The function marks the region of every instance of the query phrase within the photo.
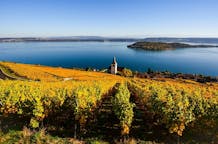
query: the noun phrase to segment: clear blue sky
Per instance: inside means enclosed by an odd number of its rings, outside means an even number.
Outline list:
[[[0,37],[12,37],[35,36],[65,36],[92,35],[96,36],[137,37],[157,36],[182,37],[218,37],[218,0],[0,0]]]

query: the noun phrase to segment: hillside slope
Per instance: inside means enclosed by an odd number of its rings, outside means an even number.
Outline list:
[[[179,79],[169,79],[163,78],[155,79],[137,78],[129,77],[129,78],[103,73],[50,67],[35,65],[20,64],[7,62],[0,62],[0,66],[10,75],[14,77],[23,78],[22,80],[18,79],[12,80],[0,80],[0,124],[1,130],[7,135],[8,130],[22,130],[23,126],[27,126],[32,129],[45,128],[51,134],[58,135],[62,137],[73,137],[77,136],[85,138],[99,137],[111,142],[114,138],[118,138],[128,136],[148,141],[154,141],[170,143],[176,143],[178,136],[183,144],[192,142],[197,143],[201,142],[206,143],[213,143],[218,140],[218,112],[218,83],[200,83],[189,80]],[[64,78],[73,78],[67,80]]]
[[[124,79],[122,77],[109,74],[105,73],[97,72],[91,72],[79,70],[63,68],[59,67],[52,67],[37,65],[24,64],[8,62],[0,62],[0,66],[3,67],[9,71],[6,73],[13,73],[18,76],[31,80],[44,81],[54,81],[73,80],[120,80]]]

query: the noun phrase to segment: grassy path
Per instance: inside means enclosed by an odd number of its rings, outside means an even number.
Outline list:
[[[18,76],[13,73],[9,72],[11,71],[5,67],[1,65],[0,66],[0,79],[4,79],[5,81],[5,79],[14,80],[25,80],[27,79]]]
[[[13,80],[15,79],[7,75],[2,71],[1,66],[0,68],[0,79],[5,79],[3,80],[8,79]]]

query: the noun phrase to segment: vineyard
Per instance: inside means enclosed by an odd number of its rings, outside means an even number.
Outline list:
[[[15,129],[21,130],[25,126],[33,130],[37,130],[45,128],[52,135],[64,137],[72,137],[80,139],[96,137],[112,142],[114,138],[124,140],[132,137],[146,141],[166,142],[167,143],[192,142],[197,143],[201,142],[208,143],[218,142],[218,83],[209,83],[201,84],[196,82],[185,80],[161,79],[150,79],[128,78],[97,72],[89,72],[78,70],[31,65],[20,64],[5,62],[0,62],[0,66],[7,70],[6,72],[23,79],[19,80],[0,80],[0,130],[3,134],[0,133],[0,143],[6,143],[11,139],[4,136],[11,130]],[[71,78],[65,82],[64,78]]]
[[[151,117],[156,117],[155,121],[160,124],[164,124],[170,133],[176,133],[181,137],[186,127],[190,126],[190,124],[202,118],[204,118],[208,120],[212,120],[217,121],[218,111],[218,89],[217,84],[213,85],[188,84],[181,83],[173,81],[158,81],[150,80],[134,79],[129,82],[129,88],[132,92],[137,100],[143,107],[145,111],[151,115]]]
[[[5,62],[0,62],[0,66],[5,67],[3,68],[9,69],[13,73],[18,76],[31,80],[38,81],[45,81],[50,82],[59,81],[63,81],[65,77],[66,78],[67,78],[75,80],[86,80],[84,81],[91,80],[122,80],[122,78],[121,77],[108,74],[104,73],[96,72],[91,72],[79,70],[62,68],[60,67],[54,68],[56,67],[51,67],[36,65],[21,64],[17,63]]]

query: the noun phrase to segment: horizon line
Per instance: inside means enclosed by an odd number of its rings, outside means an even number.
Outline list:
[[[218,38],[218,36],[143,36],[145,37],[141,36],[109,36],[93,35],[74,35],[70,36],[20,36],[8,37],[10,36],[2,37],[0,35],[0,38],[68,38],[73,37],[71,38],[76,37],[74,38],[79,37],[77,38],[82,37],[88,37],[92,38],[90,37],[106,38],[115,38],[120,39],[118,38],[134,39],[138,39],[153,38]]]

